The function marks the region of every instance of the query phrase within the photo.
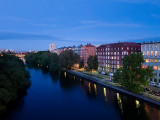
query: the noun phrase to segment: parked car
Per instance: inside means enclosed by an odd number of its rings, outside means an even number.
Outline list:
[[[109,73],[109,76],[113,76],[113,73]]]
[[[143,90],[144,92],[152,90],[149,88],[144,88]]]
[[[150,82],[149,85],[154,86],[156,86],[156,82]]]
[[[156,87],[160,87],[160,83],[158,83],[157,82]]]

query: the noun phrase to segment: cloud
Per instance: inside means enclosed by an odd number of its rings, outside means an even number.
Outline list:
[[[141,4],[145,3],[154,4],[160,4],[160,1],[158,0],[113,0],[116,1],[121,2],[134,3]]]
[[[128,23],[108,23],[104,22],[94,21],[87,20],[85,21],[81,21],[81,22],[83,25],[78,28],[86,28],[101,27],[123,27],[134,28],[132,27],[136,28],[142,26],[138,24]]]
[[[47,40],[51,39],[49,40],[56,39],[58,38],[47,35],[39,34],[26,33],[22,33],[9,31],[8,31],[0,31],[0,40],[16,40],[14,39],[19,40]]]
[[[42,24],[34,23],[30,23],[28,24],[36,26],[49,27],[56,27],[56,25],[54,24]]]
[[[160,19],[160,15],[154,14],[150,15],[155,18]]]

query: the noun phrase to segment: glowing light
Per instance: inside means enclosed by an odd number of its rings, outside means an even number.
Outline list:
[[[81,79],[80,80],[81,82]]]
[[[138,100],[134,101],[136,102],[136,108],[138,108],[140,106],[140,102]]]
[[[91,93],[91,90],[90,81],[88,85],[89,89],[89,93]]]
[[[106,98],[106,88],[104,88],[104,95]]]
[[[95,93],[97,96],[97,89],[96,84],[94,84]]]
[[[64,72],[64,76],[66,77],[66,72]]]
[[[122,101],[120,97],[119,93],[117,93],[117,98],[119,106],[123,114],[123,110]]]
[[[75,80],[75,75],[74,78]]]

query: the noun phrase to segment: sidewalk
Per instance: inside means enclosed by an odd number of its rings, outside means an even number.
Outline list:
[[[101,79],[96,77],[98,76],[88,75],[82,72],[80,72],[73,70],[68,70],[67,72],[71,74],[77,75],[77,76],[85,78],[98,83],[103,85],[107,87],[118,91],[125,94],[129,95],[138,99],[141,100],[154,104],[160,106],[160,104],[159,99],[150,99],[153,98],[149,96],[147,97],[148,96],[144,94],[144,96],[133,93],[130,92],[122,88],[117,84],[112,82],[109,82],[105,79]]]

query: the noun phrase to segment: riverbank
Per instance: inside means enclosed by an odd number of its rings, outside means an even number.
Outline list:
[[[130,92],[119,87],[107,84],[106,83],[104,79],[101,79],[94,76],[87,75],[77,71],[73,70],[68,70],[67,72],[74,75],[87,79],[93,81],[97,83],[105,86],[112,89],[117,91],[128,95],[134,97],[139,100],[148,102],[149,103],[153,104],[160,107],[160,102],[158,101],[153,100],[148,98],[141,95],[140,95],[133,93]]]

